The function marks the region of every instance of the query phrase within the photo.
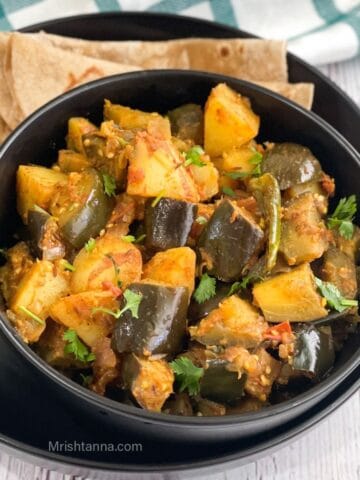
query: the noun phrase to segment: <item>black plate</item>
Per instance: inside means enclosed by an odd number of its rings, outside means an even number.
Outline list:
[[[162,40],[178,38],[197,37],[231,38],[231,37],[246,38],[255,36],[238,29],[217,23],[188,17],[169,14],[141,13],[136,12],[113,12],[59,19],[30,26],[21,30],[28,32],[35,32],[41,30],[54,34],[77,37],[92,40]],[[288,53],[289,78],[291,82],[310,82],[315,84],[315,94],[313,111],[323,118],[334,127],[360,152],[360,138],[358,131],[360,111],[356,104],[335,84],[317,69],[311,66],[294,55]]]
[[[60,407],[55,398],[49,406],[50,396],[34,370],[34,377],[30,378],[22,373],[22,361],[17,353],[8,354],[0,337],[1,350],[0,375],[2,387],[0,402],[6,415],[0,418],[1,439],[3,446],[13,451],[20,450],[35,459],[37,464],[43,464],[41,458],[45,461],[47,468],[55,467],[54,461],[66,462],[73,465],[81,465],[85,468],[116,469],[115,464],[111,466],[103,463],[89,463],[84,459],[71,460],[70,456],[59,458],[47,452],[47,441],[54,438],[70,440],[74,438],[81,440],[95,441],[103,430],[88,424],[82,424],[71,413]],[[40,29],[57,34],[93,39],[163,39],[196,36],[225,38],[230,37],[248,37],[249,35],[236,29],[215,23],[171,15],[128,13],[104,14],[61,19],[26,28],[24,31],[36,31]],[[194,463],[185,454],[192,449],[184,445],[181,449],[181,455],[172,460],[171,470],[190,468],[203,465],[226,465],[222,462],[230,461],[239,465],[253,460],[255,455],[262,455],[290,440],[310,428],[344,402],[360,386],[359,371],[356,371],[331,394],[322,401],[320,405],[279,431],[273,431],[271,438],[259,439],[247,449],[244,445],[235,444],[231,452],[218,447],[215,454],[205,452],[200,463]],[[340,131],[356,148],[360,148],[360,140],[357,130],[359,118],[359,109],[336,85],[315,69],[289,54],[289,72],[291,81],[309,81],[316,84],[316,92],[314,110]],[[127,471],[126,463],[131,460],[136,464],[142,463],[140,458],[125,458],[117,468]],[[72,467],[70,472],[81,474]],[[98,462],[109,460],[97,458]]]
[[[105,454],[100,455],[91,453],[75,454],[55,454],[48,451],[48,441],[88,443],[99,442],[127,442],[132,440],[125,432],[113,432],[102,425],[84,424],[70,411],[59,406],[57,400],[34,368],[24,370],[21,356],[0,336],[0,380],[2,387],[0,402],[1,411],[7,414],[0,417],[0,448],[14,456],[21,454],[21,458],[42,467],[85,477],[100,478],[114,479],[119,479],[119,472],[126,474],[121,479],[130,478],[140,480],[144,474],[144,480],[148,478],[145,472],[163,473],[167,480],[179,479],[176,472],[187,470],[208,473],[243,465],[275,450],[307,432],[343,404],[360,387],[360,367],[356,370],[329,395],[313,408],[294,421],[274,430],[270,435],[262,435],[226,445],[220,444],[213,448],[194,448],[193,444],[185,443],[175,451],[168,448],[168,445],[153,441],[149,444],[141,439],[133,439],[144,444],[144,455],[128,454]],[[158,461],[159,454],[162,458],[162,462]]]

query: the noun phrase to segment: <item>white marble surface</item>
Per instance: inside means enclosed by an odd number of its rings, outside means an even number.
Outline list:
[[[242,467],[213,475],[197,476],[196,480],[360,480],[360,392],[358,392],[331,416],[310,432],[289,446],[282,449],[273,454]],[[0,451],[0,480],[71,480],[75,477],[44,469],[8,455]],[[321,67],[322,71],[329,76],[345,90],[356,102],[360,105],[360,57],[353,60]]]

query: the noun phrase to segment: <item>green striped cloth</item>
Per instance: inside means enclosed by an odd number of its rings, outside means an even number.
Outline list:
[[[317,65],[339,61],[356,56],[360,50],[360,0],[60,0],[0,0],[0,30],[8,30],[55,18],[86,13],[129,10],[136,11],[171,12],[225,23],[267,38],[286,38],[289,42],[289,50],[310,62]]]

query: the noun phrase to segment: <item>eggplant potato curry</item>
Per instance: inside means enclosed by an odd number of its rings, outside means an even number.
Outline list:
[[[6,261],[0,270],[0,282],[8,317],[19,334],[45,361],[86,388],[119,401],[155,412],[179,415],[216,416],[256,410],[298,394],[328,374],[347,336],[356,329],[358,320],[357,283],[360,237],[360,229],[353,224],[356,212],[356,199],[353,194],[329,207],[329,199],[334,195],[335,181],[324,172],[318,160],[307,147],[293,143],[256,143],[260,120],[252,110],[248,100],[221,83],[211,90],[203,112],[201,105],[185,104],[161,116],[105,101],[103,122],[97,127],[85,118],[69,118],[65,149],[59,151],[57,162],[51,168],[35,165],[21,165],[17,172],[17,208],[25,226],[22,240],[2,253]]]

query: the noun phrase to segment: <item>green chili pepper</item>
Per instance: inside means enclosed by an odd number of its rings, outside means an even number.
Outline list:
[[[270,272],[275,265],[280,242],[281,230],[281,196],[279,186],[277,181],[273,175],[266,173],[260,177],[251,179],[249,183],[250,190],[252,191],[259,204],[267,224],[268,234],[268,240],[266,256],[266,272]]]

